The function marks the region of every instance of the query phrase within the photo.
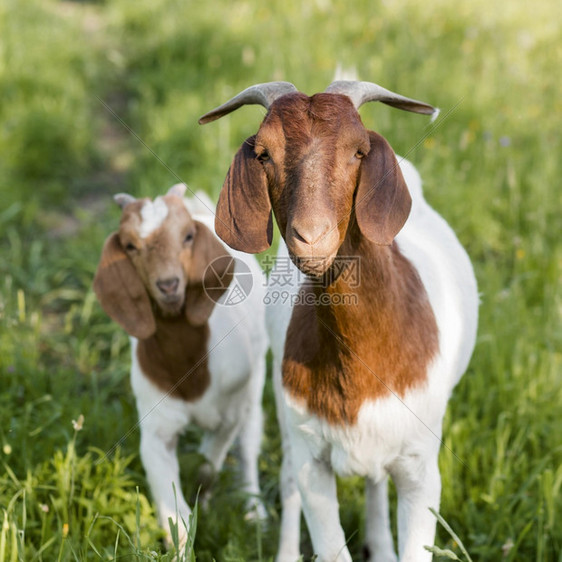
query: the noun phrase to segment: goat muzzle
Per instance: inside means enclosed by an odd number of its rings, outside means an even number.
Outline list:
[[[171,317],[179,314],[184,304],[185,290],[185,284],[177,277],[158,279],[155,283],[156,291],[153,291],[153,298],[160,312],[166,317]]]
[[[167,297],[171,296],[175,296],[177,289],[179,285],[179,278],[177,277],[170,278],[156,281],[156,284],[159,290]]]
[[[311,277],[318,279],[323,277],[330,268],[334,261],[336,254],[334,254],[327,256],[298,256],[289,251],[289,253],[292,261],[301,272]]]
[[[322,220],[318,218],[312,221],[291,221],[287,226],[285,234],[285,240],[294,263],[304,273],[316,276],[322,275],[330,266],[340,246],[340,234],[336,224],[329,220]]]

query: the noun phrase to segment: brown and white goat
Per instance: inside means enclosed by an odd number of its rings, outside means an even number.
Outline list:
[[[192,216],[187,207],[193,208],[198,202],[183,199],[185,185],[179,184],[172,187],[167,194],[152,201],[119,194],[114,198],[123,210],[119,229],[106,240],[94,282],[94,290],[104,310],[130,334],[132,355],[131,382],[137,405],[141,435],[140,453],[161,525],[168,530],[168,518],[176,519],[176,513],[188,525],[191,511],[182,493],[176,449],[179,435],[192,422],[204,430],[200,451],[208,461],[204,476],[220,469],[234,438],[239,437],[244,489],[249,495],[248,502],[255,515],[265,517],[265,511],[259,499],[257,461],[262,433],[262,411],[261,404],[267,346],[264,303],[265,279],[255,257],[227,250],[213,232],[213,214],[209,212]],[[240,269],[253,276],[253,288],[240,303],[226,306],[223,300],[230,283]],[[180,521],[178,527],[182,543],[186,540],[187,530]],[[213,204],[201,193],[197,197],[208,209]]]
[[[451,391],[467,367],[475,342],[478,303],[477,290],[471,262],[449,226],[424,200],[419,175],[410,163],[398,160],[385,138],[363,126],[357,110],[363,102],[378,101],[413,112],[433,114],[432,106],[400,96],[371,83],[339,81],[323,92],[309,97],[285,82],[253,86],[199,120],[209,122],[247,103],[260,103],[269,109],[256,135],[246,140],[234,158],[219,199],[216,222],[217,234],[232,247],[249,252],[263,251],[271,242],[272,210],[284,241],[270,281],[268,318],[278,401],[278,414],[284,439],[282,478],[283,513],[278,562],[293,562],[299,557],[299,523],[301,502],[316,555],[324,562],[351,560],[339,519],[335,473],[366,477],[366,550],[368,559],[387,562],[397,560],[388,515],[387,476],[392,476],[398,492],[398,548],[401,562],[420,562],[432,559],[424,546],[434,544],[435,520],[428,508],[438,508],[441,484],[437,461],[444,413]],[[291,280],[286,275],[288,255],[294,263]],[[285,282],[285,295],[281,295],[278,275]],[[298,270],[306,276],[301,285]],[[355,297],[343,303],[342,295]]]

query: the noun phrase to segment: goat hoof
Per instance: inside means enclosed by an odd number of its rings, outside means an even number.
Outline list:
[[[212,487],[216,479],[217,474],[215,468],[208,462],[206,462],[199,467],[197,480],[200,487],[200,494],[204,494],[208,492]]]
[[[394,552],[387,552],[381,553],[380,550],[373,553],[371,548],[365,543],[362,548],[362,560],[365,562],[397,562],[397,558]]]
[[[260,500],[255,498],[251,498],[247,503],[245,518],[246,521],[255,522],[265,522],[268,517],[267,511],[264,505]]]

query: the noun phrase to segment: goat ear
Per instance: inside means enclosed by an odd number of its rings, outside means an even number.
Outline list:
[[[370,150],[361,163],[359,179],[355,203],[355,210],[357,222],[363,235],[371,241],[380,245],[390,245],[406,221],[411,209],[411,197],[392,148],[382,136],[369,130],[370,144]]]
[[[101,258],[97,269],[93,284],[94,291],[103,309],[110,317],[124,328],[127,333],[139,339],[146,339],[155,333],[156,327],[150,301],[145,288],[133,265],[121,246],[117,232],[107,238],[104,245]]]
[[[232,248],[250,253],[256,253],[266,250],[271,244],[273,232],[273,226],[267,179],[261,164],[257,159],[254,151],[255,135],[245,140],[235,156],[227,175],[218,201],[215,220],[215,226],[218,236]]]
[[[197,326],[205,324],[208,320],[216,303],[228,288],[232,280],[234,271],[234,259],[206,226],[199,221],[195,221],[197,228],[188,275],[188,284],[186,292],[185,311],[188,322],[192,325]]]

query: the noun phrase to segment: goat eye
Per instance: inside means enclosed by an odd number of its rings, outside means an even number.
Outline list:
[[[129,252],[136,251],[137,249],[137,247],[133,244],[129,242],[129,243],[126,244],[125,249],[125,250]]]
[[[266,162],[270,160],[271,158],[269,154],[265,149],[264,151],[257,155],[257,159],[261,162]]]
[[[187,233],[184,239],[184,243],[190,243],[192,242],[194,238],[194,234],[191,232],[189,233]]]
[[[362,159],[365,155],[365,153],[361,150],[357,150],[355,154],[355,158],[360,159]]]

